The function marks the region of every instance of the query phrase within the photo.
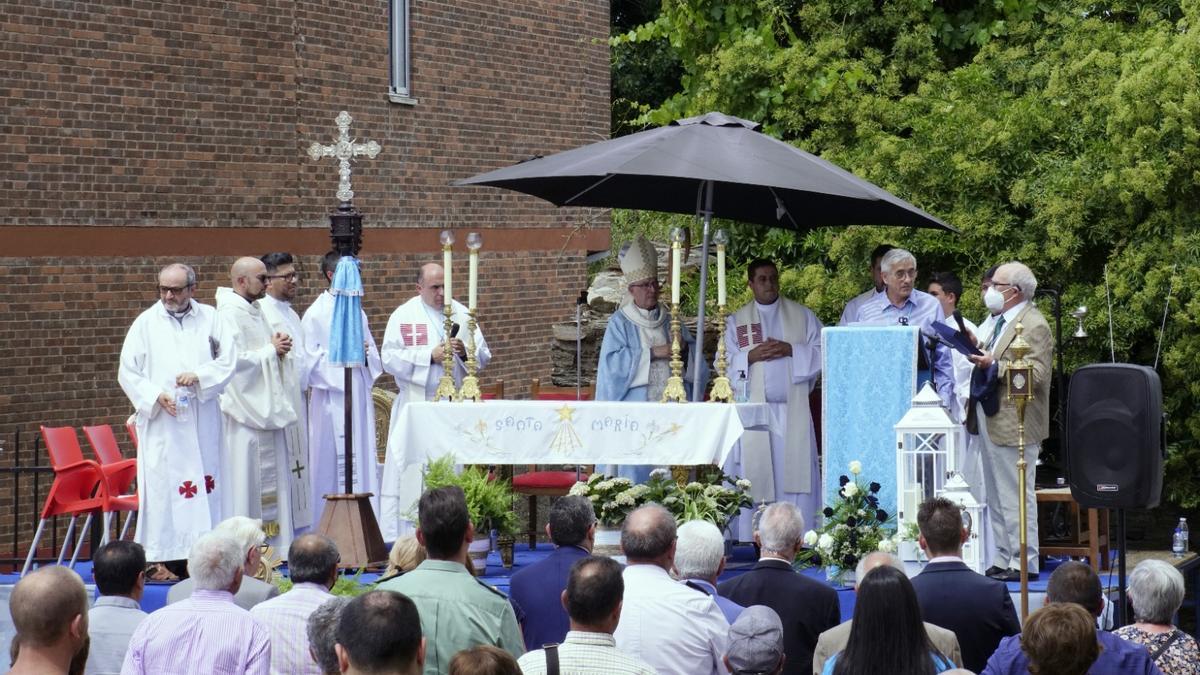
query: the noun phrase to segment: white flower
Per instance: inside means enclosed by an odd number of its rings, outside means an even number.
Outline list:
[[[635,500],[630,491],[620,493],[616,496],[614,501],[619,505],[624,506],[635,506]]]
[[[690,482],[686,485],[686,489],[693,490],[699,490],[704,487],[698,482],[694,481]]]
[[[878,550],[885,553],[895,553],[897,549],[896,543],[889,538],[883,538],[878,545]]]
[[[631,480],[623,477],[613,478],[613,484],[619,486],[624,487],[628,487],[633,484]]]
[[[751,489],[752,484],[750,480],[744,478],[736,480],[736,485],[739,489],[743,491],[747,491]]]
[[[658,468],[651,471],[649,475],[650,478],[664,480],[669,479],[671,475],[669,470],[664,468]]]
[[[808,530],[804,535],[803,540],[806,545],[810,547],[816,544],[818,540],[818,536],[816,532],[812,530]]]
[[[568,494],[573,496],[584,495],[588,494],[588,484],[581,482],[576,482],[570,489]]]
[[[852,474],[856,475],[860,474],[862,470],[862,466],[861,462],[857,460],[854,460],[849,463],[849,470]]]
[[[673,504],[678,502],[678,498],[672,495],[667,497],[663,500],[664,505],[668,505]]]
[[[858,485],[854,482],[848,482],[843,488],[844,495],[848,498],[853,497],[860,492]]]
[[[857,512],[857,516],[860,518],[864,517],[867,515],[865,510],[861,509],[860,508]]]
[[[834,540],[832,536],[828,534],[821,534],[817,541],[817,547],[821,552],[827,553],[831,551],[834,544]]]

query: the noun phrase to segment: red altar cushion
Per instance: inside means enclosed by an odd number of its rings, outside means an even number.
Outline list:
[[[513,488],[518,491],[522,489],[557,489],[568,490],[576,483],[576,473],[572,471],[535,471],[515,476],[512,481]],[[589,474],[581,474],[580,480],[585,481],[589,478]]]

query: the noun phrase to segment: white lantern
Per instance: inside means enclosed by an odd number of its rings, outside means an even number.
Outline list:
[[[897,471],[897,528],[904,533],[907,523],[915,523],[918,508],[922,502],[940,494],[951,474],[957,472],[956,459],[959,455],[960,425],[953,421],[941,404],[940,398],[927,382],[912,400],[912,407],[895,426],[897,445],[896,467]]]
[[[960,473],[955,473],[945,484],[941,496],[959,505],[962,510],[964,527],[969,529],[969,536],[962,548],[962,557],[965,564],[981,575],[984,571],[984,562],[983,539],[980,535],[984,527],[984,509],[973,496],[968,485]]]

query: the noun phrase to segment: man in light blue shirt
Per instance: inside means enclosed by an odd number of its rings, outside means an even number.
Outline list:
[[[147,615],[140,607],[145,585],[145,553],[141,545],[131,541],[112,541],[98,550],[93,559],[93,576],[100,595],[88,613],[90,648],[85,671],[87,675],[114,675],[120,673],[132,634]]]
[[[935,335],[931,326],[945,319],[944,309],[938,299],[925,292],[915,289],[917,270],[916,260],[912,253],[903,249],[892,249],[883,256],[880,265],[885,289],[861,304],[850,324],[874,325],[881,326],[892,325],[913,326],[921,329],[919,352],[923,354],[923,360],[931,364],[933,382],[944,406],[951,410],[954,402],[954,375],[950,349],[934,342],[931,349],[930,338]]]

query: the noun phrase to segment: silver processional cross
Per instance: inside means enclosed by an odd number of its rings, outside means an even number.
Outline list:
[[[379,153],[382,147],[376,142],[359,143],[350,137],[349,128],[353,120],[347,111],[342,110],[335,119],[339,132],[334,144],[326,146],[314,141],[308,148],[308,156],[315,161],[325,157],[335,157],[339,164],[339,186],[336,194],[339,200],[348,203],[352,201],[354,194],[351,188],[351,174],[350,161],[356,157],[365,156],[373,160]]]

